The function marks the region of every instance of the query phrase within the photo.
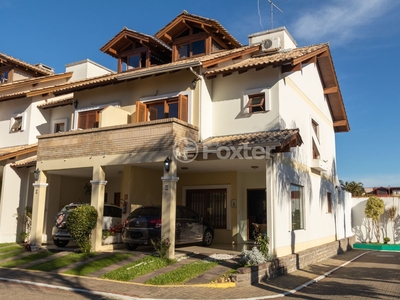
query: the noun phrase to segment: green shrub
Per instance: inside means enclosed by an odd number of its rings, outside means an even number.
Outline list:
[[[266,233],[261,233],[253,232],[253,233],[255,240],[255,244],[262,254],[267,258],[269,254],[269,239]]]
[[[96,226],[98,216],[98,212],[93,206],[87,205],[80,205],[69,214],[66,222],[67,230],[76,241],[80,248],[83,253],[89,253],[91,250],[91,245],[90,236],[92,231]]]
[[[168,252],[171,244],[168,238],[164,238],[166,239],[161,239],[151,240],[152,245],[153,245],[155,250],[159,255],[160,258],[166,258]]]
[[[246,266],[251,265],[257,265],[263,263],[267,261],[265,256],[261,253],[257,247],[253,247],[252,250],[244,250],[242,253],[243,257],[242,255],[241,263]]]

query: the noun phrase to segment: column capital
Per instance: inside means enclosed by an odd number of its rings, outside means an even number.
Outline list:
[[[34,188],[39,187],[39,188],[42,187],[47,187],[48,185],[48,183],[33,183],[33,185],[32,183],[33,187],[36,187]]]
[[[179,177],[171,176],[165,176],[161,177],[161,180],[164,182],[177,182],[179,179]]]
[[[92,180],[89,182],[93,185],[106,185],[107,183],[107,181],[103,180]]]

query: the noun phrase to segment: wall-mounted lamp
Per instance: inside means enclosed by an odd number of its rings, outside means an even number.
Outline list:
[[[191,85],[191,89],[195,89],[196,88],[196,84],[199,79],[197,78],[196,78],[192,80]]]
[[[171,163],[172,161],[170,157],[167,157],[164,161],[164,167],[166,172],[169,172],[170,170]]]
[[[33,173],[35,181],[38,181],[39,180],[40,170],[38,169],[36,169]]]
[[[75,100],[73,103],[74,108],[77,109],[78,105],[78,100]]]

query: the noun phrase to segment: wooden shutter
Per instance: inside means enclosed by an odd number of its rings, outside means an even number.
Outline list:
[[[99,111],[97,111],[93,110],[95,111],[91,111],[83,112],[79,113],[78,120],[78,128],[84,129],[97,128],[98,128],[99,124]]]
[[[146,104],[143,103],[139,101],[137,101],[136,104],[136,122],[143,122],[147,121],[147,108]]]
[[[183,121],[188,122],[188,98],[186,95],[182,95],[180,94],[178,98],[178,118]]]

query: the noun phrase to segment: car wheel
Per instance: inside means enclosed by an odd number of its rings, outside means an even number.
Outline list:
[[[56,246],[59,247],[64,247],[70,242],[67,240],[62,240],[54,239],[53,241]]]
[[[128,243],[127,242],[126,247],[128,250],[135,250],[139,245],[140,244]]]
[[[203,240],[202,242],[203,246],[210,246],[212,244],[213,238],[213,234],[211,230],[206,230],[203,236]]]

